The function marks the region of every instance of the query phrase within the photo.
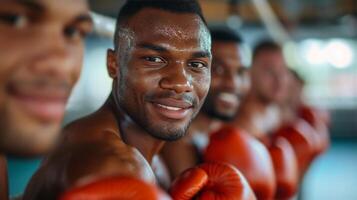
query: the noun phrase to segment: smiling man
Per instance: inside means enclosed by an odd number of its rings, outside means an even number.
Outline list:
[[[58,135],[67,100],[74,85],[78,79],[81,70],[85,35],[91,31],[92,27],[88,6],[85,0],[74,1],[70,0],[59,1],[45,0],[2,0],[0,10],[0,99],[0,199],[7,199],[6,166],[5,155],[9,154],[21,156],[31,156],[44,154],[51,149]]]
[[[252,66],[250,71],[251,77],[251,88],[243,99],[241,105],[238,110],[238,114],[233,123],[233,125],[237,126],[247,131],[255,137],[260,139],[264,138],[266,134],[270,133],[279,126],[280,116],[277,104],[283,100],[287,94],[288,76],[288,68],[283,54],[283,50],[281,46],[271,41],[261,41],[255,48],[253,52]]]
[[[40,169],[33,178],[26,192],[25,199],[54,199],[62,192],[70,187],[82,185],[106,176],[132,176],[152,183],[156,182],[151,167],[154,157],[166,141],[176,140],[184,136],[191,121],[198,112],[203,103],[208,91],[210,83],[211,49],[211,39],[199,6],[195,0],[159,0],[153,1],[145,0],[127,1],[119,13],[114,42],[115,50],[108,50],[107,61],[108,72],[113,81],[113,89],[106,103],[95,113],[71,123],[64,131],[64,136],[56,151],[45,161]]]

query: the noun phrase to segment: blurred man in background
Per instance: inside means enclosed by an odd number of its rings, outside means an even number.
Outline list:
[[[329,116],[328,112],[319,109],[311,106],[307,104],[304,100],[303,93],[305,85],[305,80],[295,70],[289,69],[288,93],[283,100],[279,104],[280,111],[281,115],[281,124],[284,125],[293,124],[298,121],[303,122],[308,126],[304,126],[309,128],[315,145],[315,152],[316,156],[326,151],[330,143],[328,127],[329,123]]]
[[[0,73],[0,199],[7,199],[7,175],[5,155],[9,154],[21,156],[30,156],[41,155],[49,151],[55,142],[58,135],[67,100],[75,83],[79,77],[82,64],[84,44],[84,37],[92,30],[92,23],[89,13],[88,5],[85,0],[73,1],[67,0],[61,1],[43,0],[31,1],[9,0],[2,0],[0,8],[0,58],[1,62]]]
[[[237,116],[232,124],[241,128],[257,138],[262,139],[264,135],[274,130],[279,126],[280,114],[277,105],[285,96],[287,92],[288,69],[283,56],[282,48],[276,43],[268,41],[263,41],[256,46],[253,52],[252,65],[250,72],[251,88],[243,100],[238,110]]]
[[[288,90],[288,95],[285,95],[285,98],[283,99],[279,105],[281,113],[281,119],[283,124],[286,124],[291,123],[298,118],[298,113],[299,109],[302,104],[303,87],[304,87],[305,82],[301,77],[296,71],[290,69],[289,71],[288,78],[288,85],[287,83]]]

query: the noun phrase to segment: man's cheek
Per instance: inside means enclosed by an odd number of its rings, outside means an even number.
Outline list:
[[[208,93],[210,89],[210,84],[208,83],[210,82],[206,83],[202,85],[200,85],[201,93],[199,95],[200,100],[201,100],[200,104],[202,105],[207,98]],[[211,100],[214,101],[214,95],[215,97],[214,92],[216,91],[213,91],[212,95],[213,95]]]
[[[70,54],[70,57],[68,58],[68,62],[71,62],[71,68],[72,80],[74,83],[74,84],[79,80],[81,72],[83,65],[83,55],[82,51],[76,51],[78,52],[74,52],[74,54]]]
[[[211,78],[211,74],[210,74],[204,79],[202,87],[203,85],[204,89],[205,93],[207,94],[209,90],[211,87],[212,79]]]
[[[210,89],[213,91],[217,90],[220,84],[220,80],[217,78],[212,77],[210,84]]]

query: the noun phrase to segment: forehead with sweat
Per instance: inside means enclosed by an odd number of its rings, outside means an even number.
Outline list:
[[[153,8],[144,8],[133,16],[117,25],[117,28],[114,43],[115,41],[115,48],[121,57],[127,58],[130,51],[138,42],[160,42],[164,43],[168,41],[171,42],[180,41],[175,43],[176,47],[184,46],[187,42],[192,41],[197,42],[197,49],[211,53],[211,37],[205,22],[199,16],[194,13],[179,13]]]

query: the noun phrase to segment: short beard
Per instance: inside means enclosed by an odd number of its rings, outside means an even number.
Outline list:
[[[192,119],[184,127],[180,128],[174,128],[172,125],[171,127],[169,122],[163,126],[159,126],[154,124],[155,123],[150,123],[150,121],[146,119],[132,115],[128,112],[126,112],[133,121],[134,122],[146,132],[153,137],[160,140],[169,141],[174,141],[179,139],[185,136],[187,132],[188,128],[191,123]]]
[[[150,135],[157,139],[163,140],[166,141],[175,141],[185,136],[187,132],[188,128],[188,127],[191,122],[189,122],[185,127],[176,129],[168,125],[167,125],[163,127],[154,127],[147,124],[146,125],[144,128]]]
[[[210,98],[206,98],[206,99],[202,108],[201,112],[205,113],[207,115],[211,118],[217,119],[225,122],[229,122],[233,120],[236,114],[230,115],[232,116],[228,115],[222,114],[216,110],[213,102]]]
[[[126,104],[121,104],[120,108],[126,115],[130,117],[130,120],[150,135],[155,138],[160,140],[169,141],[174,141],[179,139],[185,136],[187,132],[188,128],[191,123],[193,119],[197,114],[197,113],[192,117],[188,123],[181,128],[175,128],[172,126],[170,126],[170,122],[168,122],[164,125],[163,126],[159,126],[149,120],[148,120],[143,116],[138,116],[134,114],[128,110]]]
[[[257,96],[257,97],[262,104],[267,105],[271,104],[273,101],[273,100],[266,96],[262,93],[259,93],[258,91]]]
[[[222,114],[213,109],[209,109],[205,111],[204,111],[209,117],[214,118],[220,120],[224,122],[228,122],[232,121],[235,117],[235,115],[232,115],[230,116]]]

